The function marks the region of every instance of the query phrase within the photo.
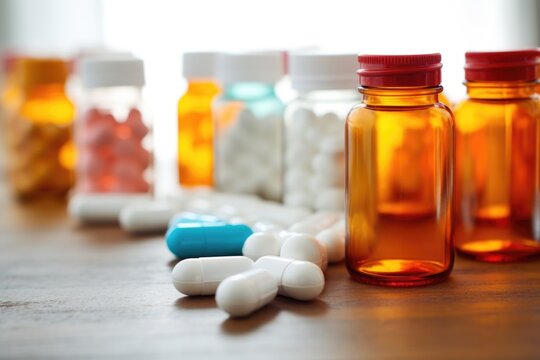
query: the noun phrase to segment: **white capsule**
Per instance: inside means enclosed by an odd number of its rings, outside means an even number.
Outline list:
[[[245,272],[231,276],[222,281],[219,285],[216,292],[216,302],[218,307],[234,317],[246,316],[266,305],[272,301],[276,296],[278,291],[278,283],[269,271],[262,269],[252,269]]]
[[[328,188],[322,190],[317,196],[315,200],[315,207],[317,210],[338,211],[343,211],[345,206],[345,190],[342,188]]]
[[[254,267],[268,270],[274,277],[278,283],[278,294],[284,296],[305,301],[314,299],[320,295],[324,288],[325,284],[324,274],[319,267],[312,263],[307,261],[296,260],[273,256],[264,256],[256,261]]]
[[[279,231],[283,230],[282,227],[273,222],[264,220],[260,220],[260,221],[255,222],[251,228],[255,233],[260,232],[264,232]]]
[[[152,202],[150,196],[146,194],[107,193],[102,194],[76,194],[69,199],[68,209],[69,215],[85,223],[112,223],[117,222],[122,209],[128,205],[140,202],[147,204]]]
[[[132,233],[144,233],[165,231],[167,229],[169,222],[181,208],[179,205],[172,201],[153,201],[149,202],[137,202],[127,205],[120,211],[119,220],[122,229]]]
[[[179,292],[189,296],[210,295],[214,295],[220,282],[228,277],[248,270],[252,268],[253,262],[251,259],[241,256],[230,256],[228,257],[216,257],[196,258],[186,259],[179,262],[174,268],[172,272],[172,280],[175,287]]]
[[[338,134],[334,135],[328,136],[323,139],[317,144],[318,150],[322,153],[332,155],[339,154],[343,154],[345,146],[344,134]]]
[[[263,256],[269,255],[273,255],[278,256],[280,252],[281,242],[273,234],[269,233],[265,233],[259,232],[251,235],[247,238],[244,244],[242,250],[242,254],[247,257],[248,257],[254,261],[258,259]]]
[[[313,236],[305,234],[294,234],[286,239],[283,243],[280,250],[280,257],[289,258],[289,259],[309,261],[320,267],[322,271],[325,271],[327,266],[327,257],[326,250]]]
[[[329,263],[334,263],[339,262],[343,260],[345,256],[345,232],[338,227],[334,226],[333,227],[323,230],[316,235],[316,238],[319,243],[325,247],[327,254]]]
[[[293,112],[291,117],[292,119],[290,128],[293,135],[300,135],[304,134],[306,130],[313,126],[313,122],[316,121],[317,116],[311,110],[304,108],[299,108]]]
[[[289,229],[291,232],[304,233],[311,235],[315,235],[324,229],[328,228],[336,224],[342,217],[342,213],[338,212],[325,211],[321,211],[313,214],[292,225]]]

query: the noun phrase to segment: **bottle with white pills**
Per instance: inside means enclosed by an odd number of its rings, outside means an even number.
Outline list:
[[[345,185],[344,135],[345,121],[349,109],[361,99],[357,91],[356,72],[358,67],[355,53],[329,53],[317,51],[302,51],[289,54],[289,70],[292,88],[298,92],[297,98],[287,106],[285,114],[285,152],[284,201],[286,205],[307,207],[317,210],[343,211],[344,207],[345,193],[344,189]]]
[[[77,152],[76,181],[75,194],[70,203],[70,213],[81,221],[94,221],[117,220],[119,210],[109,211],[113,208],[119,209],[135,200],[139,200],[152,192],[152,169],[153,157],[151,149],[151,124],[143,102],[142,92],[145,82],[143,61],[126,54],[107,54],[85,57],[76,66],[84,92],[80,102],[75,127],[75,140]],[[101,209],[96,212],[90,211],[96,202],[102,204]]]
[[[213,111],[215,148],[214,183],[219,190],[232,193],[254,194],[270,200],[282,200],[282,151],[283,145],[282,141],[284,105],[276,95],[275,84],[284,76],[284,61],[283,54],[278,52],[254,52],[252,53],[228,53],[220,54],[217,59],[217,77],[223,88],[223,94],[214,102]]]

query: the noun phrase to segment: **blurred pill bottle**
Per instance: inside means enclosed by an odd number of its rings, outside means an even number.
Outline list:
[[[309,51],[309,52],[294,52],[289,55],[289,72],[292,88],[297,91],[297,97],[286,108],[285,119],[284,204],[305,207],[316,210],[343,211],[345,200],[345,119],[350,109],[361,100],[357,88],[357,55],[352,53],[326,53]]]
[[[2,125],[3,126],[9,117],[12,116],[19,102],[21,95],[20,89],[17,83],[16,61],[19,57],[13,53],[7,53],[2,56],[2,64],[0,79],[1,79],[0,86],[0,113]]]
[[[448,107],[438,101],[438,95],[441,91],[441,54],[417,55],[362,55],[358,57],[361,69],[359,73],[363,103],[352,108],[348,116],[346,128],[347,200],[345,213],[347,222],[346,255],[347,268],[354,279],[373,284],[392,286],[413,286],[427,284],[442,280],[451,272],[454,260],[453,233],[454,229],[453,196],[454,148],[453,142],[454,120]]]
[[[215,59],[218,54],[211,52],[188,52],[183,54],[183,76],[187,81],[187,90],[178,102],[178,175],[180,185],[184,187],[203,186],[213,186],[213,135],[212,102],[220,90],[215,77]]]
[[[537,85],[536,64],[538,52],[533,49],[520,51],[486,52],[466,52],[465,76],[468,98],[456,106],[456,148],[457,152],[456,183],[456,208],[459,215],[456,230],[456,246],[459,253],[478,260],[492,262],[504,262],[521,260],[540,255],[540,102],[534,90]]]
[[[20,97],[15,108],[6,125],[9,135],[7,140],[8,148],[8,172],[10,181],[15,194],[23,200],[45,194],[58,195],[65,195],[71,187],[74,179],[73,172],[75,160],[75,154],[72,138],[72,124],[75,114],[75,106],[65,94],[65,85],[70,69],[69,63],[61,59],[49,58],[28,58],[20,58],[16,63],[16,81]]]
[[[82,193],[146,193],[151,191],[152,173],[152,161],[150,123],[142,98],[142,90],[145,84],[144,65],[142,60],[131,56],[110,54],[91,56],[82,59],[78,62],[77,71],[83,89],[75,129],[75,136],[78,154],[76,191]]]
[[[226,53],[218,55],[217,64],[218,81],[223,87],[223,92],[214,102],[213,109],[215,141],[214,172],[215,185],[221,191],[234,193],[255,194],[267,199],[279,201],[282,197],[283,119],[284,104],[275,94],[275,84],[283,77],[284,71],[283,55],[278,52],[255,52],[251,53]]]

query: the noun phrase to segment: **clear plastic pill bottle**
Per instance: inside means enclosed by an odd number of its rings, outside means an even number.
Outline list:
[[[504,262],[521,260],[540,255],[540,102],[534,90],[537,83],[536,64],[538,53],[535,49],[519,51],[489,52],[466,52],[465,77],[468,97],[455,108],[457,159],[456,175],[458,225],[456,229],[456,246],[459,253],[478,260],[492,262]]]
[[[357,66],[357,55],[350,53],[294,52],[289,55],[289,73],[292,87],[299,95],[286,107],[285,120],[284,202],[286,205],[306,207],[316,210],[343,211],[345,200],[345,120],[350,108],[361,100],[357,88],[356,74]]]
[[[284,75],[284,63],[282,54],[278,52],[255,52],[253,53],[225,53],[218,56],[217,66],[218,80],[223,87],[223,92],[215,101],[213,107],[214,126],[215,162],[214,174],[215,184],[219,190],[233,193],[254,194],[266,199],[278,201],[282,199],[283,119],[284,105],[276,95],[275,85]]]
[[[352,109],[348,115],[346,129],[346,187],[347,191],[346,216],[346,265],[353,279],[368,283],[391,286],[411,286],[428,284],[442,280],[451,272],[454,260],[454,215],[453,211],[454,125],[453,115],[447,106],[439,102],[438,96],[441,91],[441,54],[417,55],[359,55],[360,70],[359,75],[363,102]]]
[[[65,85],[69,72],[69,64],[62,59],[50,58],[22,58],[17,61],[16,68],[16,81],[19,94],[17,103],[12,110],[6,125],[9,135],[7,140],[8,146],[8,172],[10,181],[15,194],[20,198],[31,198],[39,195],[48,194],[61,196],[66,194],[73,184],[74,176],[73,172],[75,160],[75,154],[72,139],[72,125],[75,114],[75,106],[66,95]]]
[[[146,193],[150,191],[152,179],[151,174],[152,156],[151,147],[150,122],[143,104],[142,91],[145,81],[143,61],[134,57],[122,55],[96,55],[79,60],[78,71],[83,89],[76,125],[76,141],[78,154],[76,190],[81,193]]]
[[[178,174],[180,185],[184,187],[201,186],[213,186],[213,135],[212,102],[220,90],[215,79],[215,59],[218,54],[211,52],[189,52],[183,54],[183,75],[187,82],[187,90],[178,102]]]

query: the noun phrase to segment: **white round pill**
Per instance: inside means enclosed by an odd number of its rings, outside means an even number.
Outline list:
[[[253,262],[251,259],[241,256],[231,256],[227,257],[216,257],[196,258],[186,259],[179,262],[174,268],[172,272],[172,280],[175,287],[178,291],[186,295],[194,296],[203,295],[213,295],[221,281],[230,276],[251,269]]]
[[[268,270],[274,277],[278,283],[278,294],[284,296],[305,301],[314,299],[320,295],[324,288],[325,282],[324,274],[320,268],[311,262],[284,258],[272,256],[264,256],[256,261],[254,267]]]
[[[218,307],[226,312],[230,315],[236,317],[246,316],[266,305],[272,301],[276,296],[278,291],[278,283],[269,271],[262,269],[252,269],[245,272],[228,277],[220,283],[217,289],[215,298]]]
[[[343,260],[345,256],[345,233],[336,227],[334,225],[333,227],[323,230],[315,236],[319,243],[324,246],[327,252],[328,260],[329,263],[334,263],[339,262]]]
[[[305,234],[296,234],[286,239],[281,247],[280,256],[281,257],[297,260],[302,260],[311,262],[320,267],[322,271],[325,271],[327,266],[327,258],[326,249],[312,236]]]
[[[291,192],[287,191],[284,198],[284,202],[287,206],[298,207],[304,207],[308,208],[312,206],[312,201],[313,203],[312,197],[308,193],[301,191],[295,191]]]
[[[329,154],[325,154],[319,153],[313,158],[312,163],[313,170],[318,173],[322,173],[331,174],[344,172],[343,162],[342,164],[340,157],[335,155]]]
[[[244,244],[242,250],[242,254],[247,257],[248,257],[254,261],[265,255],[271,255],[278,256],[280,252],[281,243],[273,234],[269,233],[265,233],[259,232],[251,235],[247,238]]]
[[[308,180],[311,175],[311,171],[307,168],[301,167],[297,167],[290,169],[286,172],[285,177],[285,188],[287,192],[298,190],[305,190],[306,185],[306,181]]]
[[[306,130],[310,128],[317,117],[314,112],[308,109],[304,108],[298,108],[292,113],[291,118],[290,128],[295,135],[303,135]]]
[[[311,166],[312,156],[313,156],[313,152],[311,147],[306,145],[299,142],[294,142],[296,143],[289,144],[286,149],[285,156],[285,162],[289,167],[300,166],[308,167]]]

